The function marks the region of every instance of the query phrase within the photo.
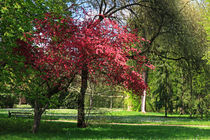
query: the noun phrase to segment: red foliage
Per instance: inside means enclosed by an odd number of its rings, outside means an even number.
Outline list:
[[[44,20],[35,20],[35,31],[33,35],[26,35],[27,43],[22,41],[18,41],[20,54],[26,56],[26,61],[32,65],[34,69],[41,70],[43,74],[42,78],[46,80],[51,79],[55,79],[63,77],[70,77],[74,73],[81,73],[82,68],[85,63],[88,68],[90,77],[95,74],[99,74],[105,78],[108,83],[117,84],[123,84],[127,88],[137,94],[141,94],[142,90],[146,88],[146,86],[142,78],[141,74],[137,73],[142,71],[142,65],[147,63],[145,56],[140,56],[140,50],[134,47],[136,43],[141,44],[140,41],[146,41],[129,32],[126,27],[121,27],[115,22],[105,18],[104,21],[88,19],[81,21],[69,18],[56,18],[47,13]],[[132,61],[135,61],[135,67],[128,65],[128,61],[131,57],[132,54]]]

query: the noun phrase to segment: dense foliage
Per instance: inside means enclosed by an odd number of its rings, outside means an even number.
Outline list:
[[[31,45],[19,40],[18,43],[20,47],[14,50],[20,54],[25,56],[26,60],[26,64],[31,64],[34,69],[42,72],[40,76],[45,80],[51,80],[55,82],[53,84],[58,84],[56,81],[62,77],[71,77],[77,73],[81,73],[81,70],[87,67],[89,73],[95,75],[100,73],[96,71],[104,71],[105,79],[110,83],[116,84],[121,83],[129,89],[134,91],[137,94],[141,94],[141,90],[147,87],[141,79],[141,75],[133,70],[141,71],[142,66],[146,61],[145,57],[140,55],[141,50],[131,47],[132,43],[139,42],[139,38],[133,34],[129,33],[125,26],[121,28],[117,23],[107,19],[104,19],[104,21],[88,19],[82,22],[74,20],[70,18],[55,18],[48,14],[46,14],[45,20],[36,20],[36,30],[31,37],[27,37],[27,43],[36,43]],[[131,59],[137,63],[136,67],[134,68],[126,64],[131,54],[135,54],[135,56]]]
[[[35,118],[40,121],[42,113],[48,108],[57,108],[61,107],[76,108],[80,108],[82,113],[78,115],[84,119],[84,104],[90,107],[121,107],[125,105],[134,110],[140,111],[141,101],[140,96],[143,90],[147,88],[147,98],[146,103],[148,111],[164,111],[166,116],[168,112],[172,113],[189,114],[193,116],[208,117],[209,113],[210,100],[209,89],[209,22],[209,0],[200,1],[180,0],[173,1],[169,0],[130,1],[124,0],[99,0],[90,2],[85,0],[71,1],[73,0],[48,0],[30,1],[16,0],[15,2],[11,0],[4,0],[0,2],[1,7],[0,30],[0,107],[12,107],[13,103],[21,96],[25,96],[28,103],[32,105],[35,109]],[[148,66],[153,69],[154,64],[156,68],[155,71],[148,70]],[[115,85],[120,85],[120,90],[114,90],[117,86]],[[91,9],[92,7],[92,11],[84,11]],[[121,105],[117,104],[121,101]]]
[[[152,46],[144,51],[146,56],[150,58],[150,60],[156,67],[156,71],[149,71],[148,73],[149,77],[148,84],[151,90],[150,95],[147,101],[154,110],[159,111],[164,108],[167,117],[167,112],[176,112],[182,114],[187,113],[197,116],[198,114],[202,117],[204,113],[208,116],[209,97],[208,92],[209,94],[209,78],[208,61],[207,57],[203,58],[208,51],[208,45],[206,33],[203,27],[203,25],[200,21],[204,20],[201,14],[198,8],[195,2],[181,0],[175,1],[164,0],[160,2],[160,1],[153,0],[147,3],[147,7],[141,7],[130,9],[135,15],[130,20],[132,26],[143,30],[138,33],[150,40]],[[206,25],[209,25],[205,22]],[[149,15],[151,16],[144,16]]]

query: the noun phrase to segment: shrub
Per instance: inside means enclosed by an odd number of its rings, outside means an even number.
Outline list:
[[[15,96],[11,94],[0,93],[0,108],[13,108],[14,104],[15,104],[16,100]]]

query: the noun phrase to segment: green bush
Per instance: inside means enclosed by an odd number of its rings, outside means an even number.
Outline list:
[[[134,94],[130,91],[131,92],[126,92],[124,93],[128,95],[127,96],[126,99],[124,103],[125,103],[126,109],[129,105],[131,108],[129,108],[133,111],[140,111],[141,109],[141,96],[138,96]]]
[[[0,108],[13,108],[14,104],[15,104],[16,100],[15,96],[10,94],[0,94]]]
[[[62,101],[61,107],[62,106],[64,108],[73,109],[77,109],[78,104],[77,103],[78,97],[78,93],[76,92],[71,92],[69,93],[68,93]]]

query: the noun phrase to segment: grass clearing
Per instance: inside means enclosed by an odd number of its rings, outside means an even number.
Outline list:
[[[210,129],[209,127],[205,128],[190,127],[176,126],[147,126],[125,125],[110,125],[106,124],[100,125],[92,125],[86,128],[81,129],[76,127],[76,123],[62,122],[50,122],[42,121],[40,131],[35,135],[30,132],[31,128],[32,120],[19,118],[20,119],[8,119],[0,119],[0,124],[2,125],[0,129],[0,139],[3,140],[33,140],[65,140],[80,139],[84,140],[91,139],[121,139],[146,139],[144,140],[153,139],[171,139],[209,139],[210,137],[209,135]]]
[[[210,121],[209,119],[189,118],[189,115],[187,115],[169,114],[169,117],[164,117],[164,113],[156,113],[150,112],[144,113],[132,111],[127,111],[120,109],[100,109],[98,114],[91,114],[87,115],[88,120],[93,123],[125,123],[146,124],[156,124],[167,125],[167,124],[174,125],[201,125],[210,126]],[[49,109],[43,114],[42,119],[45,120],[65,120],[76,121],[77,117],[77,110],[73,109]],[[8,111],[26,111],[24,112],[30,111],[34,111],[30,108],[14,108],[12,109],[0,109],[0,117],[3,118],[8,118]]]
[[[171,115],[167,118],[165,118],[163,113],[151,113],[149,112],[145,114],[143,113],[131,111],[127,111],[116,109],[111,110],[109,109],[104,109],[100,110],[101,114],[94,115],[90,113],[89,119],[93,121],[94,123],[83,129],[76,128],[76,123],[68,122],[69,120],[76,121],[77,116],[77,110],[71,109],[49,109],[43,116],[39,132],[35,135],[31,133],[31,129],[33,121],[33,119],[23,118],[8,118],[8,110],[12,109],[0,109],[0,140],[62,140],[83,139],[81,140],[94,139],[101,139],[105,140],[112,139],[124,139],[128,140],[132,139],[136,140],[141,139],[145,140],[154,139],[156,140],[161,139],[181,139],[210,139],[210,123],[209,119],[204,119],[192,118],[190,119],[187,115],[183,116],[177,115]],[[14,108],[15,111],[20,110],[25,111],[32,110],[29,108]],[[123,124],[103,124],[106,123],[129,123],[129,125]],[[186,125],[184,126],[167,126],[169,125]],[[59,122],[53,121],[45,121],[48,120],[60,120]],[[139,124],[151,124],[149,125],[137,125]],[[201,125],[205,125],[205,127],[198,127]],[[66,122],[62,122],[63,119]]]

